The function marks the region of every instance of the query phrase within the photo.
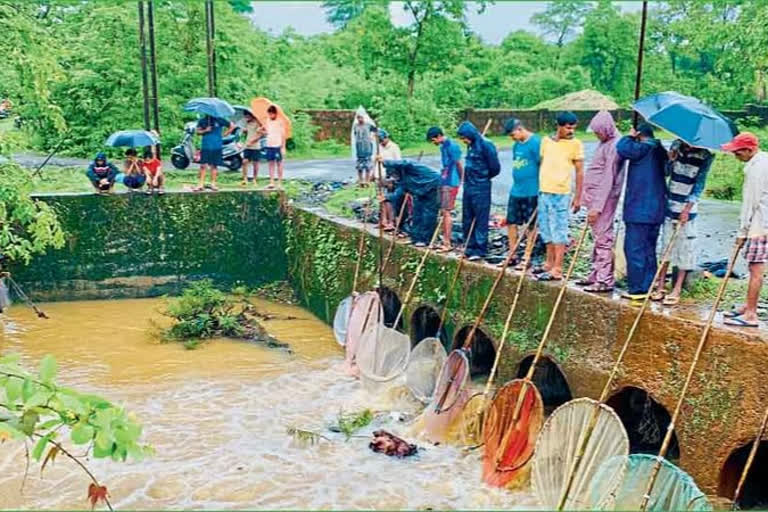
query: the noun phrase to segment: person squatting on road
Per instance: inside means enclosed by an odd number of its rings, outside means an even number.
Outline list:
[[[437,217],[440,205],[439,194],[441,181],[440,174],[427,166],[405,160],[388,160],[383,162],[388,178],[392,178],[403,192],[411,195],[413,202],[413,216],[411,232],[411,240],[415,247],[423,247],[427,246],[437,225]]]

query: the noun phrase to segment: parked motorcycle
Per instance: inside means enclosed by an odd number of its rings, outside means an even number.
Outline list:
[[[195,146],[194,139],[196,132],[197,123],[193,121],[185,124],[184,134],[179,144],[171,150],[171,162],[174,167],[181,170],[186,169],[192,162],[199,163],[200,153]],[[229,135],[223,138],[222,159],[225,167],[231,171],[236,171],[240,169],[242,165],[242,161],[243,145],[239,142],[240,128],[236,127],[234,131]]]

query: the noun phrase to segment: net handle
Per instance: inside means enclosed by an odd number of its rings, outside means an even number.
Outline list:
[[[369,197],[369,201],[364,208],[363,220],[358,245],[358,254],[356,262],[353,281],[352,294],[356,294],[360,269],[365,250],[366,220],[370,211],[370,205],[373,199]]]
[[[444,402],[447,400],[447,396],[452,385],[456,378],[455,374],[450,377],[448,385],[446,387],[444,392],[438,400],[435,406],[435,414],[441,414],[448,411],[454,407],[459,400],[462,392],[457,392],[453,402],[446,407]],[[462,352],[462,362],[468,366],[468,360],[463,349],[457,349],[452,352]],[[458,390],[462,390],[469,374],[469,369],[464,375],[463,381]],[[443,367],[447,369],[446,365],[448,360],[447,358]],[[438,376],[438,382],[442,379]]]
[[[512,424],[517,423],[526,393],[528,385],[532,385],[531,381],[537,364],[540,359],[547,341],[566,290],[568,286],[568,282],[575,267],[581,249],[589,228],[589,223],[585,221],[573,255],[560,288],[546,327],[533,359],[524,379],[513,411]],[[496,468],[502,470],[499,467],[511,435],[514,430],[513,428],[509,428],[501,441],[496,460]]]
[[[641,512],[646,512],[650,497],[661,467],[662,461],[668,451],[674,431],[674,426],[678,418],[695,370],[704,348],[718,309],[738,255],[745,241],[743,237],[737,237],[727,269],[719,288],[705,325],[692,362],[682,388],[661,447],[656,461],[653,466],[646,490],[640,505]]]
[[[381,203],[379,203],[378,233],[379,243],[378,257],[379,263],[378,268],[379,280],[379,286],[383,286],[383,268],[384,264],[383,241],[383,223]],[[377,182],[376,186],[377,196],[381,194],[382,176],[382,163],[380,157],[380,141],[378,133],[378,128],[374,133],[374,138],[376,145],[377,178]]]
[[[668,242],[662,254],[661,262],[658,266],[650,286],[622,347],[605,384],[598,400],[595,404],[584,436],[582,437],[573,463],[566,478],[566,484],[559,499],[557,510],[560,511],[564,509],[574,481],[576,473],[585,454],[587,446],[594,432],[599,417],[600,405],[605,402],[610,391],[614,380],[622,363],[630,343],[651,300],[651,295],[664,267],[668,263],[671,250],[682,227],[681,223],[674,221],[674,229]]]
[[[440,213],[437,225],[430,239],[430,242],[423,254],[407,292],[396,317],[393,327],[396,329],[404,311],[410,301],[414,289],[428,256],[432,253],[434,243],[441,228],[442,227],[443,219]]]
[[[444,324],[447,314],[449,304],[456,284],[466,259],[467,246],[468,246],[467,242],[471,237],[473,233],[477,218],[475,217],[471,223],[462,253],[446,294],[445,305],[441,314],[437,330],[438,335],[439,334]]]
[[[535,225],[534,228],[528,232],[528,239],[523,259],[523,269],[517,283],[515,294],[506,319],[494,362],[483,392],[483,398],[487,397],[493,384],[506,340],[509,334],[512,318],[516,309],[526,275],[526,270],[531,258],[536,237],[538,234]]]
[[[524,226],[522,231],[515,244],[514,248],[510,250],[505,258],[494,282],[472,327],[465,338],[462,348],[465,350],[469,350],[472,344],[476,332],[484,318],[495,292],[504,276],[513,256],[519,247],[529,228],[536,218],[538,207],[536,207]]]
[[[732,506],[731,510],[737,510],[738,508],[737,503],[740,498],[746,479],[753,463],[761,441],[765,432],[768,421],[768,406],[765,410],[763,418],[755,439],[752,444],[749,455],[739,479],[732,501]]]
[[[12,277],[10,273],[5,273],[8,275],[5,275],[12,286],[16,293],[28,306],[32,308],[38,317],[38,318],[49,319],[48,315],[42,310],[27,296],[19,285],[15,281]]]
[[[396,241],[398,233],[406,207],[410,199],[410,193],[405,193],[402,204],[396,220],[395,228],[394,228],[391,241],[388,248],[382,267],[383,271],[385,271],[390,260]]]

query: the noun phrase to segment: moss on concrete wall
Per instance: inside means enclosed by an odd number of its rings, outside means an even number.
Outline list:
[[[143,194],[122,194],[105,197],[88,194],[45,196],[40,198],[54,207],[67,234],[67,246],[34,259],[29,266],[14,268],[14,273],[35,298],[42,300],[63,300],[133,296],[147,296],[176,292],[185,280],[208,276],[223,285],[241,282],[252,286],[284,278],[286,274],[284,237],[280,196],[276,193],[238,192],[222,192],[215,194],[170,193],[163,196],[148,197]]]

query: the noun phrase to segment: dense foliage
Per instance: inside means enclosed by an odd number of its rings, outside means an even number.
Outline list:
[[[44,253],[48,247],[60,248],[65,244],[64,234],[54,210],[43,202],[32,199],[29,195],[32,189],[33,181],[29,171],[11,162],[0,163],[0,253],[11,261],[29,262],[33,255]]]
[[[585,3],[571,1],[554,3],[532,20],[545,36],[519,31],[510,33],[500,45],[488,45],[468,29],[465,16],[469,9],[484,8],[484,2],[422,0],[402,2],[411,25],[393,26],[386,3],[336,0],[326,2],[327,16],[338,28],[334,33],[303,37],[289,30],[275,37],[258,30],[239,12],[249,9],[246,1],[216,2],[219,95],[235,103],[244,103],[257,94],[268,96],[294,114],[296,144],[300,149],[311,145],[312,129],[306,116],[295,115],[299,108],[355,108],[362,103],[405,144],[421,139],[425,124],[450,124],[462,108],[529,107],[558,95],[593,87],[626,105],[633,93],[639,13],[623,13],[611,2]],[[141,81],[137,49],[137,11],[135,3],[116,1],[39,0],[35,2],[0,2],[0,50],[6,58],[0,97],[11,97],[23,118],[31,144],[45,150],[63,141],[62,151],[75,155],[97,151],[110,131],[141,126]],[[721,108],[741,108],[746,102],[765,101],[768,69],[768,6],[763,2],[686,0],[652,5],[649,20],[643,91],[676,90],[697,96]],[[188,98],[206,94],[203,1],[158,0],[156,18],[161,126],[165,144],[176,142],[186,118],[180,107]]]

